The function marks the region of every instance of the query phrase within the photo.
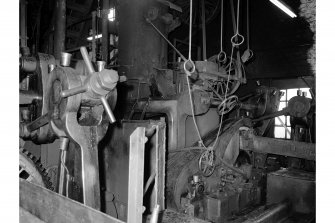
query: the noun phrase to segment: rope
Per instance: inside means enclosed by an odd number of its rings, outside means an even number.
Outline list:
[[[250,42],[249,27],[249,0],[247,0],[247,49],[250,50]]]
[[[193,61],[191,60],[192,28],[192,16],[193,4],[193,0],[190,0],[190,12],[189,35],[189,49],[188,60],[184,62],[184,70],[186,74],[186,78],[189,96],[191,108],[193,122],[201,145],[206,149],[205,153],[201,156],[206,158],[210,166],[213,166],[214,154],[214,147],[216,146],[220,133],[222,125],[223,119],[223,115],[221,115],[219,127],[213,146],[209,147],[210,148],[206,147],[203,141],[197,124],[195,118],[194,106],[192,96],[189,78],[195,70],[195,65]],[[226,102],[227,98],[227,94],[229,86],[231,67],[234,48],[235,47],[243,43],[245,37],[241,36],[243,40],[239,43],[235,43],[233,40],[234,37],[239,35],[238,31],[238,27],[237,25],[236,33],[232,38],[232,49],[230,58],[231,58],[229,65],[229,69],[226,88],[225,91],[224,101],[222,102]],[[186,64],[189,62],[190,63],[192,67],[189,69],[186,68]],[[239,21],[239,4],[240,0],[238,0],[238,16],[237,21]],[[201,165],[201,158],[199,161],[199,168]],[[222,44],[222,33],[221,35],[221,44]],[[223,17],[223,13],[221,13],[221,18]],[[224,8],[222,6],[221,11],[222,12],[223,12],[222,8]],[[208,170],[207,169],[206,167],[204,171]],[[222,49],[222,45],[221,45],[221,49]],[[222,30],[222,25],[221,28]],[[202,172],[201,168],[200,169]]]
[[[226,58],[226,54],[223,50],[223,0],[221,0],[221,22],[220,39],[220,51],[217,58],[218,62],[223,62],[225,61],[227,57]]]
[[[189,77],[195,70],[195,65],[191,59],[191,55],[192,33],[192,18],[193,4],[193,0],[190,0],[190,14],[189,33],[189,50],[188,59],[185,63],[184,61],[184,70],[186,74],[186,77],[188,90],[190,102],[191,107],[192,117],[195,127],[197,134],[201,144],[204,148],[208,149],[204,144],[197,124],[195,118],[194,106],[192,96],[190,84]],[[186,67],[186,65],[189,61],[193,67],[189,71]]]
[[[65,164],[65,154],[62,150],[61,159],[61,164],[64,168],[67,174],[66,175],[66,197],[70,196],[69,195],[69,183],[70,177],[71,177],[68,169]]]
[[[237,46],[241,45],[244,41],[244,37],[239,32],[239,26],[240,10],[240,0],[238,0],[237,7],[237,14],[236,23],[236,27],[235,36],[234,34],[231,38],[231,43],[234,45],[232,46]],[[232,8],[232,15],[234,11],[234,6],[232,5],[231,4]],[[241,40],[239,42],[238,39],[240,36]],[[234,19],[236,18],[234,18],[233,21],[235,21]],[[233,3],[232,0],[231,3]]]

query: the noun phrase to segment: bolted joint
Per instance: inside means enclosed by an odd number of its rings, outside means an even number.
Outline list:
[[[103,89],[109,91],[113,90],[116,86],[117,83],[119,79],[119,77],[117,72],[118,71],[105,69],[98,73],[98,77],[97,79],[99,83]]]

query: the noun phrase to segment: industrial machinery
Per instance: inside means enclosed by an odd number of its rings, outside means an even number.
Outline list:
[[[92,64],[85,47],[79,47],[83,59],[71,64],[71,55],[64,52],[58,61],[53,56],[40,53],[34,56],[22,55],[20,59],[20,140],[22,147],[27,140],[39,144],[51,143],[59,139],[60,156],[56,185],[51,185],[41,166],[34,164],[38,161],[20,147],[20,177],[36,184],[56,191],[61,197],[21,181],[20,191],[32,192],[32,196],[22,193],[21,203],[27,210],[31,209],[33,196],[43,199],[51,206],[53,202],[60,206],[64,203],[77,213],[90,213],[82,216],[87,221],[107,221],[107,217],[90,209],[86,212],[84,207],[62,197],[64,196],[112,216],[111,222],[143,222],[147,216],[156,223],[158,212],[163,214],[162,221],[168,222],[172,211],[178,222],[186,218],[198,222],[277,222],[298,217],[305,222],[315,221],[315,145],[309,120],[313,120],[315,102],[304,95],[293,97],[286,108],[278,112],[279,103],[282,95],[280,89],[259,85],[244,95],[238,95],[238,88],[247,82],[244,64],[248,58],[241,56],[238,48],[245,39],[239,32],[239,0],[237,6],[237,22],[234,35],[231,39],[231,54],[226,55],[222,47],[217,55],[192,61],[192,23],[188,22],[190,29],[188,59],[168,40],[167,35],[176,25],[178,20],[171,11],[178,2],[128,0],[119,2],[119,49],[117,70],[107,69],[102,61]],[[295,141],[271,138],[272,119],[282,115],[289,115],[298,128],[305,128],[311,137],[306,141],[296,133]],[[168,67],[167,45],[177,53],[180,59]],[[74,217],[62,215],[63,208],[57,212],[63,222],[75,221]],[[45,221],[51,220],[52,212],[37,208],[47,214],[41,214]],[[192,21],[192,0],[190,0],[188,21]],[[34,190],[43,190],[41,194],[35,193]]]

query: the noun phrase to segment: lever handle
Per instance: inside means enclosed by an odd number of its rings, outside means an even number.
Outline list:
[[[72,96],[77,94],[86,92],[87,90],[87,88],[84,84],[84,86],[82,86],[66,90],[62,91],[60,94],[62,98],[64,98]]]
[[[117,121],[116,120],[116,119],[108,103],[106,98],[104,96],[100,96],[102,97],[100,98],[106,113],[107,113],[107,115],[111,124]]]
[[[95,71],[93,66],[89,58],[89,57],[86,47],[82,47],[84,46],[80,47],[80,51],[83,58],[86,66],[90,74],[94,73]]]
[[[275,112],[261,117],[253,120],[253,122],[262,121],[262,120],[274,118],[282,115],[286,115],[288,112],[288,110],[286,106],[285,108],[279,111],[277,111]]]

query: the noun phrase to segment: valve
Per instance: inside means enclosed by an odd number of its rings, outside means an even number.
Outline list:
[[[61,93],[61,97],[64,98],[68,97],[82,93],[86,93],[93,98],[100,99],[106,113],[109,119],[110,123],[114,123],[116,120],[114,115],[109,105],[105,96],[116,87],[117,82],[121,80],[125,82],[125,77],[119,78],[117,71],[111,70],[103,69],[99,72],[95,72],[92,64],[89,58],[88,53],[85,47],[80,47],[80,51],[84,60],[86,66],[89,72],[89,77],[85,81],[83,85],[78,87],[62,91]]]

